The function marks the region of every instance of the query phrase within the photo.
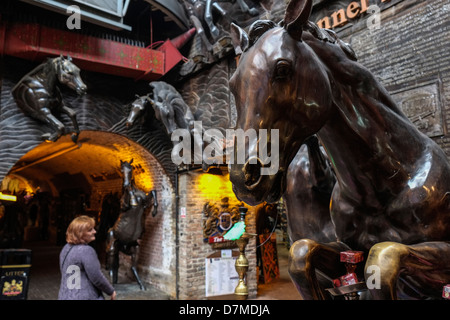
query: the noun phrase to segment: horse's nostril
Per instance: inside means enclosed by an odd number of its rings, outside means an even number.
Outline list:
[[[79,96],[80,95],[82,95],[86,94],[87,90],[87,86],[80,86],[77,91],[78,91]]]
[[[259,159],[249,159],[244,166],[243,170],[245,177],[245,185],[249,188],[250,188],[255,185],[260,181],[261,177],[261,169],[262,165]]]

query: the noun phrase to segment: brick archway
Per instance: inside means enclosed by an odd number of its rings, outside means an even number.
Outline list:
[[[69,135],[62,136],[56,143],[43,142],[25,154],[11,169],[5,177],[9,182],[17,180],[13,185],[36,193],[40,192],[50,195],[52,200],[51,211],[53,221],[50,241],[57,241],[59,232],[63,232],[67,226],[59,227],[78,214],[86,214],[99,218],[102,208],[102,203],[106,196],[113,194],[121,195],[123,179],[120,170],[120,160],[127,161],[133,160],[134,174],[136,185],[146,192],[156,189],[159,203],[157,216],[148,215],[145,224],[145,231],[141,241],[138,267],[143,280],[172,295],[175,291],[175,250],[166,249],[175,246],[175,190],[170,176],[158,160],[144,147],[123,135],[102,131],[84,130],[80,134],[77,144],[73,143]],[[129,276],[129,257],[122,255],[120,273]],[[63,198],[68,198],[75,204],[71,207]],[[64,219],[64,223],[60,224],[58,220]]]

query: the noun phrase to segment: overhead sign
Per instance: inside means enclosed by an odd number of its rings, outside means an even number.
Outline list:
[[[382,3],[388,2],[391,0],[361,0],[350,2],[348,5],[336,10],[329,15],[325,16],[320,16],[316,21],[317,25],[321,28],[331,29],[342,26],[349,22],[350,20],[355,19],[361,16],[367,12],[371,5],[376,5]]]

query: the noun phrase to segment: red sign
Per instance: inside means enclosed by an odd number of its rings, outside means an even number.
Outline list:
[[[443,287],[443,291],[442,296],[443,298],[448,299],[450,300],[450,284],[447,284],[447,285]]]
[[[340,261],[343,262],[355,264],[360,262],[364,260],[364,253],[361,251],[356,251],[348,250],[350,251],[346,251],[340,252]]]
[[[228,241],[229,240],[224,239],[223,236],[213,236],[208,238],[208,243],[220,243]]]

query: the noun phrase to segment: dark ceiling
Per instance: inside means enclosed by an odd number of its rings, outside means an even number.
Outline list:
[[[143,42],[144,46],[148,46],[153,42],[162,41],[174,38],[187,30],[180,27],[180,23],[175,22],[173,18],[150,3],[154,0],[131,0],[129,4],[127,12],[123,19],[123,24],[131,26],[132,30],[115,30],[92,23],[84,21],[82,21],[80,30],[73,29],[72,31],[99,37],[104,38],[109,38],[120,41],[128,39]],[[30,0],[26,2],[15,0],[0,0],[0,7],[1,19],[19,21],[34,22],[56,28],[66,29],[66,21],[69,14],[56,12],[30,3],[39,1]]]

